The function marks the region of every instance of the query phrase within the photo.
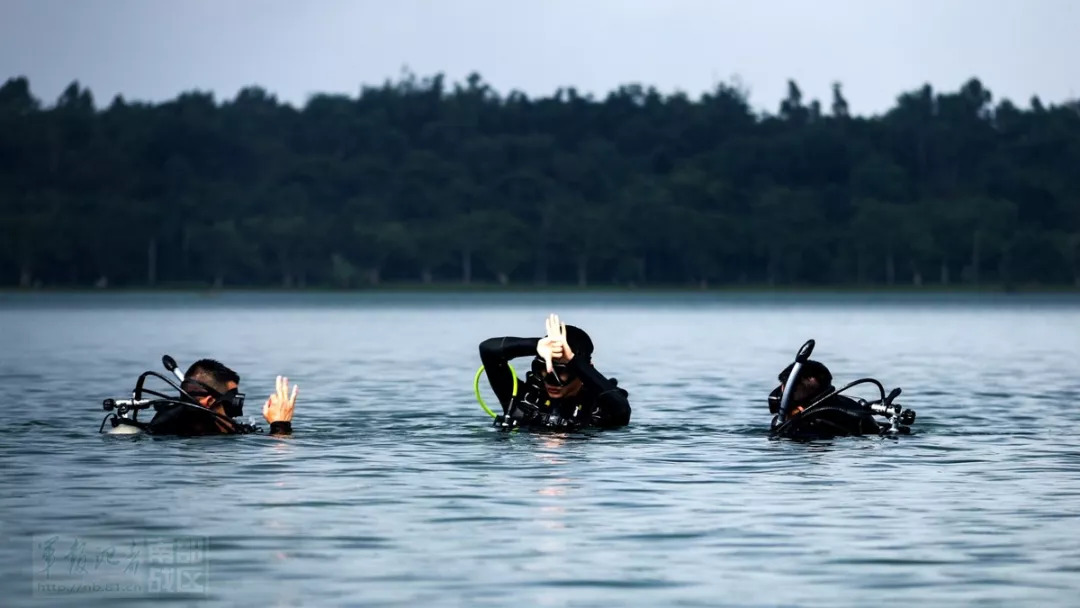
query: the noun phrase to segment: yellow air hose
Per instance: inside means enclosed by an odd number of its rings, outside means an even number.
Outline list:
[[[484,411],[493,418],[497,418],[497,414],[486,404],[481,395],[479,385],[481,376],[485,368],[481,365],[476,374],[474,380],[474,389],[477,400]],[[513,381],[513,386],[512,397],[516,397],[518,390],[518,383],[516,377],[516,373],[513,367],[507,362]]]

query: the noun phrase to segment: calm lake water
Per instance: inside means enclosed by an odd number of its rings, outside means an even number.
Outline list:
[[[0,376],[8,412],[0,445],[0,592],[3,606],[107,606],[167,600],[173,605],[634,606],[974,606],[1076,606],[1080,595],[1080,299],[1076,296],[964,296],[506,295],[8,294],[0,296]],[[480,340],[497,335],[538,336],[549,311],[589,331],[596,344],[595,365],[629,390],[634,417],[627,429],[565,436],[496,432],[472,395]],[[216,357],[240,372],[249,401],[245,414],[257,417],[278,373],[300,385],[293,437],[137,438],[99,435],[102,398],[129,396],[138,373],[156,369],[167,352],[185,366],[199,357]],[[807,444],[768,440],[767,394],[802,342],[810,337],[840,383],[868,375],[905,390],[899,401],[919,412],[913,437],[853,438]],[[46,585],[81,583],[74,593]]]

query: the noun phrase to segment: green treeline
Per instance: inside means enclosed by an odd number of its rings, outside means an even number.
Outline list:
[[[998,100],[975,79],[953,92],[933,92],[929,86],[899,95],[895,107],[879,117],[852,116],[838,84],[828,104],[804,100],[795,82],[775,114],[756,115],[741,90],[724,84],[697,99],[628,85],[598,100],[567,89],[545,98],[497,94],[475,74],[460,84],[406,75],[399,82],[365,88],[355,97],[319,94],[298,109],[257,88],[244,89],[232,100],[218,102],[209,94],[190,92],[160,104],[130,103],[118,97],[106,108],[97,108],[90,91],[73,82],[51,108],[37,101],[26,78],[11,78],[0,89],[0,286],[212,286],[359,287],[387,282],[672,286],[1080,285],[1080,102],[1046,107],[1035,97],[1026,109]]]

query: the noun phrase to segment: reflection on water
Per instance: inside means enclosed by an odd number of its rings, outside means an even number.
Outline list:
[[[114,295],[100,296],[0,296],[0,377],[9,403],[7,429],[0,443],[0,581],[6,605],[112,606],[117,598],[101,593],[60,594],[37,591],[46,538],[83,539],[87,551],[119,547],[112,559],[98,562],[98,579],[137,540],[148,558],[170,539],[205,539],[208,559],[196,560],[198,548],[170,546],[170,559],[189,558],[208,573],[209,593],[138,593],[136,599],[178,599],[182,605],[540,605],[549,606],[766,605],[1071,605],[1077,595],[1080,451],[1074,439],[1080,415],[1070,404],[1080,392],[1080,306],[1075,298],[887,298],[702,296],[418,296]],[[471,394],[479,341],[492,335],[536,335],[553,310],[594,335],[597,365],[629,390],[634,419],[627,429],[566,435],[504,434],[493,429]],[[165,352],[184,365],[207,355],[238,369],[253,417],[280,372],[301,386],[294,436],[175,439],[99,436],[102,398],[127,396],[138,372],[157,368]],[[809,444],[768,440],[766,395],[798,346],[811,336],[839,382],[870,375],[905,390],[899,401],[919,412],[913,437],[836,440]],[[66,547],[53,553],[54,569],[69,567]]]

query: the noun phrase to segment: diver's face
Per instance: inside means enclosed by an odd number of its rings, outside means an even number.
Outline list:
[[[560,399],[572,396],[579,392],[583,385],[581,379],[575,379],[571,380],[567,379],[567,382],[561,386],[554,386],[545,382],[544,387],[549,398],[556,399]]]
[[[818,383],[816,379],[811,378],[800,381],[793,392],[791,398],[793,403],[802,405],[817,393]]]
[[[215,397],[202,387],[197,385],[190,390],[185,387],[189,395],[196,400],[196,403],[203,407],[223,414],[224,406],[218,403]],[[226,391],[238,389],[238,383],[229,381],[226,385]]]
[[[556,359],[555,373],[544,375],[544,388],[549,398],[556,399],[560,399],[578,394],[582,387],[582,381],[574,377],[565,367],[566,361],[561,359]]]
[[[218,402],[213,396],[208,396],[199,399],[200,405],[221,416],[227,416],[224,404]],[[233,426],[229,424],[218,418],[214,423],[220,431],[229,432]],[[238,389],[238,383],[229,381],[226,385],[226,392],[236,389]]]
[[[211,410],[224,415],[224,405],[217,403],[213,397],[209,397],[209,403],[203,406]],[[226,385],[226,392],[238,389],[238,383],[234,382],[228,382]]]

